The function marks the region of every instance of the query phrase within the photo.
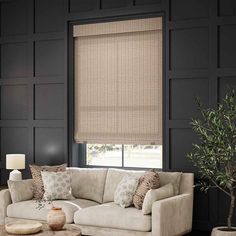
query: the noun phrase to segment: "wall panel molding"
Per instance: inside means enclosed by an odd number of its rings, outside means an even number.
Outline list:
[[[61,162],[67,162],[68,149],[67,144],[67,106],[66,81],[66,52],[67,48],[65,43],[67,36],[66,22],[65,17],[68,9],[64,9],[68,0],[60,0],[60,5],[58,0],[43,1],[21,0],[14,0],[7,2],[0,2],[1,13],[0,17],[1,21],[0,53],[1,57],[1,62],[0,66],[1,70],[0,88],[1,94],[1,118],[0,122],[1,138],[0,147],[1,157],[5,157],[5,153],[21,152],[26,154],[27,164],[35,162],[35,153],[37,156],[37,161],[42,158],[41,162],[50,162],[51,164]],[[48,136],[51,141],[51,151],[61,149],[57,153],[60,160],[56,160],[54,155],[46,152],[42,155],[35,151],[35,139],[39,149],[40,145],[38,140],[43,140],[43,136]],[[5,184],[8,177],[9,172],[2,169],[0,179],[1,184]],[[35,100],[34,86],[42,88],[39,96]],[[29,177],[29,168],[22,172],[24,177]],[[40,5],[37,9],[37,15],[35,15],[35,2]],[[34,117],[34,113],[35,107],[40,116]],[[36,65],[36,76],[34,76],[34,69]],[[43,132],[35,132],[35,130],[43,130]],[[35,51],[34,45],[39,46]],[[19,138],[18,142],[13,138]],[[40,120],[36,120],[33,118],[40,118]],[[39,60],[35,60],[35,52],[37,59]],[[5,165],[1,159],[1,164]]]
[[[191,99],[193,95],[198,94],[213,107],[222,99],[228,85],[235,87],[236,75],[236,59],[235,55],[236,47],[236,13],[235,0],[125,0],[119,1],[109,0],[12,0],[10,1],[0,1],[0,20],[1,24],[0,51],[0,72],[1,110],[0,130],[1,136],[0,146],[1,158],[8,152],[19,151],[26,152],[29,163],[48,164],[58,164],[63,162],[83,164],[83,160],[78,158],[78,151],[84,149],[73,144],[73,66],[69,64],[71,59],[72,42],[70,36],[70,24],[75,23],[103,22],[108,19],[113,20],[139,18],[157,16],[163,16],[164,28],[164,80],[163,90],[164,98],[164,119],[163,123],[164,145],[164,170],[177,170],[192,171],[192,167],[184,156],[190,149],[191,142],[195,142],[195,137],[191,131],[190,120],[196,114]],[[195,189],[194,222],[194,229],[208,229],[224,219],[218,215],[224,211],[220,205],[224,199],[215,192],[204,195]],[[1,183],[6,183],[8,171],[0,169]],[[16,91],[11,91],[9,96],[3,91],[12,86],[20,88]],[[14,143],[14,137],[22,136],[19,145]],[[27,169],[23,176],[30,176]],[[180,142],[180,137],[187,142]],[[9,101],[7,108],[5,100]],[[17,101],[18,96],[23,97]],[[1,160],[1,166],[5,162]]]

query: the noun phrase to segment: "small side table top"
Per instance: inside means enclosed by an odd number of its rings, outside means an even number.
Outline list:
[[[78,227],[69,225],[65,225],[63,230],[59,231],[54,231],[50,230],[50,229],[47,224],[43,224],[43,228],[40,232],[35,234],[29,235],[27,236],[81,236],[81,231]],[[3,236],[12,236],[12,234],[8,234],[5,229],[5,227],[4,225],[0,225],[0,235]]]

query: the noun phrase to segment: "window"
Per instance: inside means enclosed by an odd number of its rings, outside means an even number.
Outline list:
[[[87,164],[90,165],[130,167],[155,167],[160,168],[162,165],[162,123],[162,18],[153,18],[80,25],[74,26],[75,70],[75,131],[74,136],[77,143],[87,143]]]
[[[162,169],[162,145],[128,145],[106,144],[87,144],[86,154],[87,152],[86,165],[99,166],[125,167],[150,168],[154,167]]]

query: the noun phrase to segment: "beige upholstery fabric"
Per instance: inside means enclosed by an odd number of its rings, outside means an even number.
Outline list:
[[[104,187],[107,173],[107,169],[103,169],[99,168],[100,169],[90,168],[69,168],[69,169],[72,173],[72,195],[76,198],[80,198],[92,200],[97,202],[102,203],[103,199]]]
[[[37,207],[38,203],[34,200],[29,200],[31,201],[25,201],[12,204],[7,207],[7,216],[10,217],[28,219],[45,221],[47,217],[47,215],[52,206],[51,204],[46,204],[41,210],[37,209]],[[73,223],[74,221],[74,213],[79,210],[83,208],[93,206],[98,204],[95,202],[83,199],[76,199],[74,200],[63,200],[53,201],[53,206],[58,207],[62,207],[62,208],[66,215],[66,222],[69,223]]]
[[[78,226],[81,230],[83,235],[87,235],[102,236],[150,236],[153,234],[150,232],[144,232],[131,230],[115,229],[100,227],[90,226],[78,225]]]
[[[169,183],[172,183],[174,188],[174,191],[175,195],[178,195],[179,193],[181,180],[182,174],[181,172],[158,172],[160,179],[160,186],[163,186]]]
[[[114,200],[114,194],[117,187],[120,182],[124,176],[128,174],[130,175],[139,177],[145,173],[145,171],[131,171],[116,169],[108,169],[106,181],[104,192],[103,202],[105,203],[108,202],[113,202]]]
[[[73,223],[74,221],[74,214],[75,212],[85,208],[94,206],[98,205],[96,202],[84,199],[73,199],[75,200],[70,200],[62,201],[64,200],[54,201],[53,204],[56,207],[62,207],[62,208],[66,215],[67,221],[69,223]],[[67,217],[68,215],[69,217],[69,218]]]
[[[150,214],[152,209],[152,204],[156,201],[166,198],[174,196],[174,189],[172,183],[167,184],[157,189],[151,189],[146,193],[142,207],[142,210],[143,214]]]
[[[194,177],[195,176],[191,173],[183,173],[181,178],[180,187],[180,194],[187,193],[193,194]]]
[[[155,202],[152,207],[152,236],[171,236],[182,235],[191,231],[192,227],[192,220],[193,198],[192,194],[183,194],[176,196],[172,197]]]
[[[102,205],[98,205],[97,203],[81,199],[79,199],[80,207],[84,208],[91,205],[95,205],[94,207],[83,209],[75,213],[75,217],[78,223],[81,220],[80,215],[84,215],[83,220],[85,224],[77,225],[81,228],[84,235],[109,236],[113,235],[118,236],[173,236],[182,235],[191,231],[192,225],[193,197],[193,174],[188,173],[184,173],[181,178],[180,191],[180,195],[157,201],[153,203],[151,215],[143,215],[141,211],[134,208],[129,208],[123,209],[113,203],[109,203]],[[7,208],[11,202],[10,194],[9,190],[4,190],[0,192],[0,224],[4,224],[4,219],[11,219],[15,220],[24,218],[29,220],[35,214],[39,214],[40,211],[30,205],[26,204],[14,212],[19,212],[18,217],[6,217]],[[145,232],[139,229],[147,229],[148,221],[145,217],[149,217],[151,231]],[[105,209],[93,211],[97,208],[105,205]],[[126,229],[131,225],[134,229]],[[163,173],[162,177],[166,175],[170,173]],[[72,211],[79,208],[75,206]],[[130,171],[124,171],[125,175]],[[108,195],[109,198],[110,191],[107,191]],[[85,210],[90,211],[89,215]],[[107,226],[96,226],[99,225],[109,225]],[[21,204],[22,202],[13,204]],[[133,218],[129,218],[131,214]],[[73,200],[72,202],[77,201],[77,200]],[[33,208],[28,210],[29,207]],[[121,228],[115,228],[117,227],[123,227]],[[114,180],[116,182],[115,177]]]
[[[11,205],[11,200],[10,191],[8,189],[0,191],[0,225],[5,223],[5,218],[7,215],[7,207],[10,203]]]
[[[29,180],[14,181],[8,180],[8,185],[12,201],[14,203],[22,201],[31,200],[33,197],[33,180],[31,179],[27,179]]]
[[[143,215],[141,211],[133,207],[126,208],[124,209],[112,202],[113,203],[108,203],[96,206],[90,208],[86,208],[76,212],[74,218],[75,223],[81,225],[104,227],[110,228],[130,230],[134,230],[146,232],[151,231],[151,215]]]
[[[14,203],[12,204],[7,207],[7,216],[10,217],[21,218],[25,219],[25,218],[29,219],[40,220],[46,220],[47,215],[49,210],[50,210],[50,205],[48,205],[41,209],[42,210],[37,209],[38,203],[37,204],[35,200],[27,200],[29,201],[25,201]]]

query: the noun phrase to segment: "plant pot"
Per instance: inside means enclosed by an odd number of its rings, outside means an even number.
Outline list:
[[[222,227],[217,227],[213,228],[211,235],[212,236],[236,236],[236,228],[232,227],[231,229],[232,229],[231,231],[223,230],[221,229],[227,229],[227,227],[225,226],[220,226]]]
[[[66,218],[65,214],[62,210],[62,208],[59,208],[53,207],[49,212],[47,216],[47,222],[49,226],[53,231],[57,231],[62,230],[62,229],[66,222]]]

